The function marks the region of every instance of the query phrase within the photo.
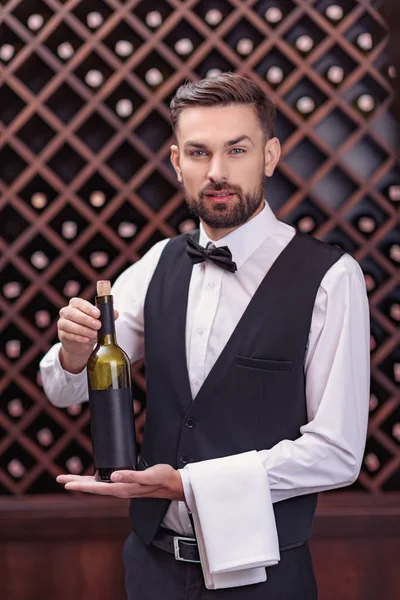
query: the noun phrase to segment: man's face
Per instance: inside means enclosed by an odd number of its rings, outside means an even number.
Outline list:
[[[233,105],[225,107],[196,107],[183,110],[179,117],[178,127],[176,132],[178,145],[171,148],[171,159],[177,173],[178,179],[183,185],[187,203],[191,212],[205,222],[208,226],[216,229],[237,227],[247,221],[255,212],[264,198],[264,176],[272,173],[279,156],[279,143],[275,137],[267,142],[253,107],[244,105]],[[268,148],[272,145],[276,151],[271,158]]]

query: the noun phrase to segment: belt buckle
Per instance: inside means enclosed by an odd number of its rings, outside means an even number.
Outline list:
[[[179,536],[174,536],[173,539],[174,551],[175,559],[179,561],[185,562],[196,563],[200,563],[200,561],[198,560],[184,559],[186,558],[181,557],[180,552],[179,541],[194,543],[197,541],[193,538],[191,538]]]

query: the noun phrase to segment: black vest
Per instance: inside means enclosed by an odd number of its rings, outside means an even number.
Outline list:
[[[343,255],[344,251],[298,232],[281,253],[261,283],[194,401],[191,394],[186,361],[185,330],[188,294],[192,264],[185,250],[188,233],[172,239],[166,245],[149,286],[144,306],[145,348],[145,366],[147,386],[147,415],[139,469],[164,462],[181,469],[189,461],[196,462],[256,450],[269,449],[282,440],[296,440],[300,435],[299,428],[307,422],[304,363],[314,303],[321,280],[332,265]],[[281,549],[297,545],[310,538],[317,497],[311,493],[273,504]],[[146,544],[150,544],[170,504],[169,499],[132,499],[130,513],[134,530]]]

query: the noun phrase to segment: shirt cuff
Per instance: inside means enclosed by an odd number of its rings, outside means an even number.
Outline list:
[[[188,471],[186,467],[182,469],[177,469],[181,477],[185,499],[185,503],[188,510],[192,514],[195,503],[194,502],[194,497],[191,486],[190,481],[190,476]]]

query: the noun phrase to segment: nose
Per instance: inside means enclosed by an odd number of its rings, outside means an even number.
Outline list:
[[[208,177],[210,181],[217,182],[226,181],[228,178],[228,174],[227,167],[226,163],[222,157],[214,155],[211,162],[209,166]]]

